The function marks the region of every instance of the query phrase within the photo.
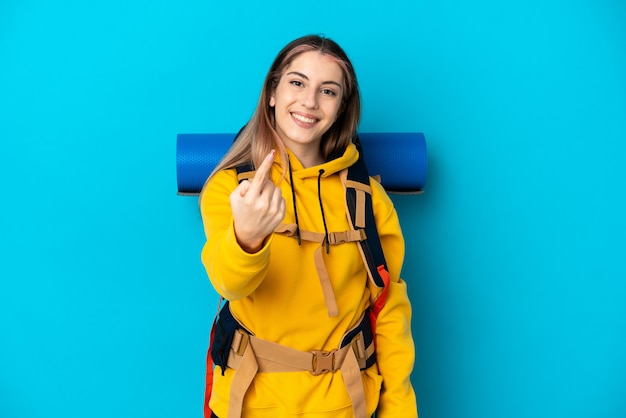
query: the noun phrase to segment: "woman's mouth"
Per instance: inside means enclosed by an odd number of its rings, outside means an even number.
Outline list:
[[[292,117],[297,121],[301,122],[305,124],[312,124],[318,121],[318,119],[307,117],[300,114],[295,113],[291,113]]]

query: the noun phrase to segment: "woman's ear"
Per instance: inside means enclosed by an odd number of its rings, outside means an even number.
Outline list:
[[[274,107],[276,103],[275,104],[275,99],[273,94],[271,97],[270,95],[269,105],[270,107]]]

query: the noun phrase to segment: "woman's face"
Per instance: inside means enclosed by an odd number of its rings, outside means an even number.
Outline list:
[[[342,70],[332,57],[320,53],[316,51],[311,51],[299,54],[284,71],[275,90],[271,96],[269,105],[275,109],[276,130],[286,146],[300,158],[313,156],[321,158],[320,143],[322,136],[332,125],[336,120],[340,111],[344,91]]]

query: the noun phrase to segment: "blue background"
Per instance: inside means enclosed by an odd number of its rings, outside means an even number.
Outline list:
[[[626,417],[626,205],[623,198],[626,173],[626,6],[620,0],[409,1],[229,2],[223,1],[73,1],[1,0],[0,9],[0,184],[2,188],[0,227],[0,417],[201,417],[205,349],[217,301],[198,258],[204,239],[195,198],[176,196],[175,139],[180,132],[235,132],[254,110],[264,75],[277,51],[295,36],[322,32],[345,46],[358,72],[364,103],[361,131],[421,131],[427,136],[430,168],[426,195],[394,197],[407,240],[407,256],[403,275],[409,283],[413,304],[417,362],[413,377],[422,418],[607,417]]]

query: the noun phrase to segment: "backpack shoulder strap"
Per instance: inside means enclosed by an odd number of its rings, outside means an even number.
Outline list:
[[[253,162],[248,162],[235,166],[236,169],[238,181],[240,183],[244,180],[248,180],[253,178],[256,171],[252,163]]]
[[[346,202],[348,214],[354,229],[361,229],[365,231],[365,239],[357,243],[365,264],[370,282],[372,327],[375,327],[375,319],[384,306],[388,294],[389,276],[387,266],[378,233],[374,216],[369,173],[364,161],[361,146],[357,137],[356,144],[359,154],[357,162],[348,168],[346,178]]]
[[[361,145],[357,137],[355,143],[360,154],[355,164],[348,168],[345,175],[346,197],[346,205],[349,219],[354,230],[364,230],[365,239],[358,241],[358,246],[366,268],[370,284],[372,326],[375,327],[375,319],[384,306],[387,297],[389,280],[388,270],[378,233],[374,216],[371,193],[370,177],[364,160]],[[235,166],[239,182],[254,177],[255,169],[251,162]]]

